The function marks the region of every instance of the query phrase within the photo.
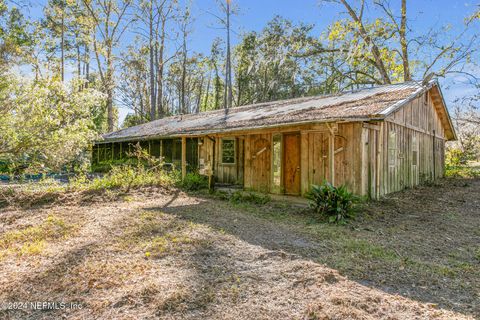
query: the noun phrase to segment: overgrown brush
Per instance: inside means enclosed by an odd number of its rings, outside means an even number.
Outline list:
[[[125,165],[123,166],[113,167],[108,173],[103,176],[94,178],[93,180],[90,180],[84,175],[71,180],[67,187],[67,190],[76,191],[90,190],[91,191],[109,189],[122,189],[126,192],[130,191],[131,188],[146,186],[164,186],[168,187],[176,184],[179,178],[179,174],[176,172],[167,173],[160,170],[150,170],[141,166],[135,166]]]
[[[187,173],[184,179],[180,181],[178,185],[182,188],[188,191],[196,191],[209,188],[208,187],[208,177],[200,175],[197,173]]]
[[[248,203],[258,205],[263,205],[271,201],[270,195],[251,192],[236,191],[227,197],[228,200],[232,203],[237,204],[244,203]]]
[[[480,177],[480,170],[478,169],[467,166],[453,166],[447,165],[445,168],[445,177],[452,178],[476,178]]]
[[[312,200],[311,206],[312,206],[316,213],[320,214],[328,218],[328,222],[333,223],[345,224],[350,219],[354,218],[354,202],[358,199],[350,192],[349,192],[345,186],[334,187],[330,182],[325,182],[321,185],[312,185],[312,188],[307,197]]]

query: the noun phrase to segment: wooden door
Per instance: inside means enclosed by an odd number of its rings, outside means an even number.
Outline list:
[[[270,160],[271,162],[270,153],[271,153],[270,146],[269,135],[255,135],[253,138],[253,145],[251,157],[252,161],[251,176],[251,187],[255,190],[262,192],[270,192]]]
[[[310,183],[313,184],[320,185],[324,182],[327,177],[326,169],[328,162],[328,138],[327,138],[327,143],[324,143],[325,135],[319,132],[315,132],[313,133],[309,133],[309,167],[311,171],[310,176]]]
[[[300,176],[301,178],[300,169],[300,133],[295,133],[293,134],[284,134],[284,175],[284,189],[286,194],[296,195],[300,194]]]
[[[368,129],[368,135],[367,139],[368,143],[367,147],[368,153],[368,194],[371,199],[376,199],[377,197],[377,151],[378,131],[374,129]]]

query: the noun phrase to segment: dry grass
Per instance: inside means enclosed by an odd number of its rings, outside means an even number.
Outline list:
[[[50,214],[47,218],[38,225],[25,227],[19,230],[13,230],[6,232],[0,236],[0,257],[5,257],[11,254],[16,254],[20,256],[40,254],[45,247],[47,241],[51,241],[61,239],[65,239],[73,230],[75,226],[68,224],[62,219]]]
[[[310,213],[294,205],[272,202],[263,205],[243,203],[234,204],[214,198],[190,196],[179,191],[151,188],[112,195],[93,194],[80,200],[63,194],[63,204],[53,203],[26,207],[13,205],[0,210],[0,252],[4,253],[0,263],[0,302],[37,301],[75,302],[83,305],[82,309],[49,310],[0,310],[0,318],[19,319],[49,319],[64,316],[71,319],[99,318],[108,319],[397,319],[466,319],[480,316],[480,267],[480,180],[448,180],[438,185],[398,193],[379,203],[367,204],[359,218],[345,227],[320,223]]]

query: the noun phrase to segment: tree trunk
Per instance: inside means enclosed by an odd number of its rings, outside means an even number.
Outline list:
[[[106,61],[107,67],[105,75],[106,76],[104,85],[106,85],[107,105],[107,116],[108,132],[112,132],[114,128],[114,124],[113,103],[113,90],[114,86],[113,69],[111,55],[109,51],[106,56]]]
[[[406,0],[402,0],[401,7],[401,15],[400,36],[400,40],[402,52],[403,67],[404,75],[404,81],[408,81],[412,80],[409,65],[408,47],[408,43],[406,37],[407,21],[407,17]]]
[[[211,76],[209,73],[208,78],[208,79],[206,91],[206,95],[204,105],[204,111],[206,111],[208,107],[208,103],[210,90]]]
[[[155,120],[156,116],[156,100],[155,79],[154,60],[153,27],[153,3],[151,0],[149,11],[149,63],[150,71],[149,69],[150,85],[150,119],[151,121]]]
[[[225,86],[225,93],[224,104],[225,102],[224,108],[228,109],[232,107],[233,97],[232,86],[231,63],[231,55],[230,32],[230,2],[231,1],[227,0],[226,8],[226,12],[227,42],[227,52],[226,63]]]
[[[90,54],[89,47],[86,43],[85,45],[85,70],[86,68],[85,75],[86,82],[85,84],[85,88],[88,88],[89,84],[89,80],[90,62]]]
[[[114,122],[113,117],[114,119],[113,110],[113,90],[110,88],[108,88],[106,94],[107,92],[107,116],[108,132],[112,132],[114,127]]]
[[[375,65],[380,74],[383,84],[390,84],[391,82],[390,78],[381,57],[380,51],[378,47],[373,40],[368,34],[362,22],[355,12],[348,3],[344,0],[340,0],[347,10],[352,19],[358,26],[359,33],[362,38],[371,48],[371,52],[374,58]]]
[[[180,101],[180,105],[181,113],[183,114],[187,113],[186,110],[185,92],[186,90],[186,66],[187,62],[186,41],[186,35],[184,32],[183,41],[183,50],[182,69],[181,84]]]
[[[162,18],[161,34],[160,41],[160,48],[157,44],[157,104],[157,110],[158,118],[162,118],[164,116],[163,95],[163,88],[164,66],[164,57],[165,41],[166,33],[165,28],[166,18]]]
[[[61,29],[61,81],[64,82],[65,71],[64,68],[64,47],[65,43],[64,26],[65,22],[64,15],[64,11],[65,7],[62,2],[62,4]]]
[[[202,75],[199,87],[199,91],[197,99],[196,108],[195,113],[199,113],[200,111],[201,99],[203,92],[203,88],[204,78]]]

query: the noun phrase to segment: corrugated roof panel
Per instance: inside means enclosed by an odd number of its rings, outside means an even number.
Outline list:
[[[233,108],[226,110],[219,110],[195,114],[172,116],[107,134],[103,136],[105,141],[133,140],[154,137],[186,135],[193,135],[203,133],[234,131],[266,126],[285,125],[304,122],[324,122],[330,119],[360,119],[379,117],[393,107],[402,103],[426,88],[416,82],[403,83],[368,88],[331,95],[300,98],[251,105]]]

